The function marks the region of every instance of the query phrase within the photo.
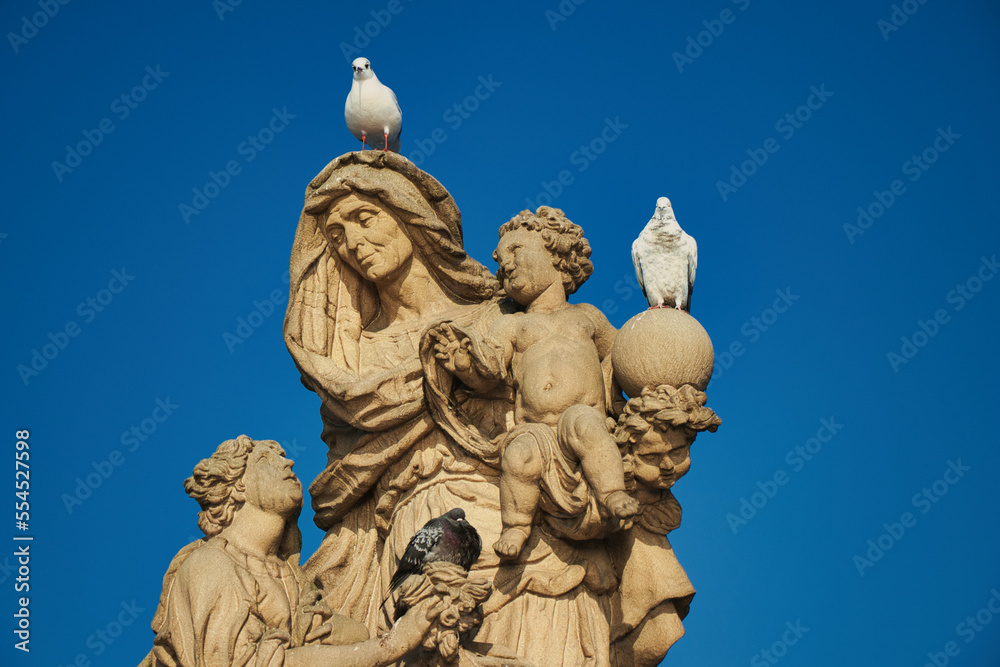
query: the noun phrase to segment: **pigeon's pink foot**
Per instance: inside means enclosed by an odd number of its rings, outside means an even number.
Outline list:
[[[386,131],[384,135],[384,145],[383,152],[388,151],[388,132]]]
[[[362,149],[360,150],[364,151],[365,149],[366,139],[366,135],[363,134],[362,137]]]

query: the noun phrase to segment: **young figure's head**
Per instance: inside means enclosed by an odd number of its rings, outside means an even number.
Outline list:
[[[231,524],[237,511],[248,503],[266,511],[274,512],[294,521],[302,507],[302,486],[292,471],[292,463],[284,457],[285,452],[276,441],[255,441],[244,434],[235,439],[222,442],[212,456],[198,463],[191,476],[184,482],[185,489],[201,506],[198,525],[208,537],[218,534]]]
[[[629,400],[616,428],[615,436],[619,446],[628,446],[633,478],[638,484],[655,489],[668,489],[690,469],[690,447],[699,431],[714,432],[722,422],[712,409],[704,407],[706,395],[688,384],[678,388],[667,385],[661,385],[653,389],[645,388],[640,396]]]
[[[568,220],[561,210],[543,206],[533,214],[526,209],[500,227],[499,234],[500,242],[493,256],[498,265],[497,276],[509,296],[523,305],[531,302],[554,282],[561,282],[567,296],[575,292],[593,272],[593,264],[589,259],[591,250],[581,228]]]

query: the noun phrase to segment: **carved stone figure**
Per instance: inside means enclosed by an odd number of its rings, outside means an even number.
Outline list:
[[[681,514],[669,488],[685,470],[691,423],[706,424],[703,392],[712,370],[711,341],[693,318],[678,310],[647,311],[618,332],[595,307],[566,301],[592,270],[583,233],[555,208],[520,214],[504,226],[496,256],[502,283],[463,250],[460,213],[445,188],[406,159],[390,152],[351,152],[333,161],[309,184],[291,256],[291,291],[283,336],[307,388],[319,395],[322,437],[330,448],[326,468],[310,486],[316,523],[327,535],[303,569],[305,576],[319,584],[328,607],[363,624],[374,635],[389,626],[379,607],[410,538],[429,520],[458,507],[493,550],[484,551],[468,575],[492,583],[476,638],[478,654],[513,655],[539,665],[589,666],[655,664],[684,630],[680,624],[694,591],[665,539]],[[426,656],[408,664],[471,658],[444,638],[433,660]],[[652,413],[637,404],[628,409],[619,385],[635,400],[668,405]],[[448,626],[437,621],[432,635],[448,638]],[[420,586],[411,579],[399,589],[404,597]],[[649,571],[665,573],[650,582]]]
[[[501,558],[516,558],[529,536],[540,504],[548,516],[550,526],[557,536],[580,540],[604,536],[606,522],[617,528],[638,510],[638,503],[626,493],[621,455],[606,426],[606,390],[602,362],[609,358],[616,331],[601,312],[588,304],[569,304],[566,299],[591,275],[590,248],[580,227],[572,223],[557,209],[541,206],[535,215],[526,210],[500,227],[500,242],[493,256],[499,264],[498,276],[507,295],[526,309],[496,319],[485,337],[476,341],[446,321],[428,332],[436,339],[435,356],[466,385],[482,391],[505,381],[515,389],[515,426],[500,441],[502,472],[500,480],[501,519],[504,530],[493,548]]]
[[[715,412],[705,406],[706,395],[688,384],[678,388],[667,385],[644,389],[640,396],[630,399],[619,419],[615,432],[616,441],[628,450],[625,457],[629,488],[640,503],[640,511],[631,530],[613,535],[609,540],[620,582],[612,607],[615,613],[612,628],[612,639],[619,665],[653,666],[659,664],[665,652],[684,632],[681,622],[686,615],[695,590],[673,552],[666,534],[680,526],[681,508],[670,489],[691,468],[690,447],[699,431],[716,431],[721,422]]]
[[[255,441],[243,435],[222,443],[211,457],[200,462],[185,483],[185,490],[201,504],[198,524],[207,537],[186,546],[174,557],[164,578],[162,597],[152,624],[155,634],[154,648],[143,662],[144,667],[326,666],[331,664],[364,666],[389,665],[421,645],[445,604],[439,596],[427,596],[415,604],[384,637],[370,640],[365,626],[333,612],[321,601],[319,592],[298,566],[301,537],[295,522],[302,507],[302,488],[277,442]]]

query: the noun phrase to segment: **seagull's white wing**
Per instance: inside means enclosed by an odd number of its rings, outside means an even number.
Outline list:
[[[640,242],[638,238],[632,245],[632,258],[637,281],[645,296],[645,288],[643,278],[641,263],[641,257],[637,247]]]

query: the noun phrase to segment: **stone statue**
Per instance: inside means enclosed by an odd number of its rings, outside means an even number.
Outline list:
[[[645,388],[640,396],[630,399],[619,419],[615,432],[615,440],[628,450],[625,458],[629,487],[641,506],[632,530],[614,534],[609,540],[620,585],[614,596],[612,634],[619,665],[655,666],[660,663],[667,648],[683,635],[683,621],[695,591],[673,552],[666,534],[680,526],[681,508],[670,489],[690,468],[690,447],[699,431],[716,431],[722,420],[705,405],[707,395],[688,384],[678,388],[661,384],[654,389]]]
[[[606,394],[602,361],[609,358],[616,331],[601,312],[588,304],[569,304],[566,299],[591,275],[590,248],[580,227],[567,220],[560,210],[541,206],[535,215],[525,210],[500,228],[500,243],[495,252],[501,283],[508,297],[524,307],[525,311],[500,316],[483,339],[475,341],[447,321],[428,331],[436,339],[435,356],[465,384],[480,391],[505,381],[516,388],[514,426],[500,441],[501,462],[500,495],[503,532],[493,548],[501,558],[516,558],[530,535],[540,503],[556,535],[577,540],[604,536],[608,520],[617,528],[638,511],[639,504],[625,492],[623,464],[617,444],[606,427]]]
[[[444,187],[405,158],[389,152],[352,152],[335,159],[309,184],[291,255],[291,287],[283,337],[307,388],[319,395],[322,437],[330,449],[326,466],[310,487],[316,523],[327,535],[303,568],[304,577],[320,586],[323,604],[379,635],[390,626],[380,607],[410,538],[429,520],[458,507],[493,550],[484,550],[468,575],[493,585],[482,605],[475,655],[514,655],[535,665],[595,666],[656,664],[683,632],[681,622],[694,591],[665,537],[679,523],[680,509],[669,488],[688,468],[688,448],[699,430],[715,430],[719,419],[703,405],[713,359],[710,339],[690,314],[671,309],[645,311],[618,332],[595,307],[566,301],[590,274],[589,248],[580,229],[555,208],[523,213],[503,226],[496,254],[502,283],[463,250],[460,212]],[[430,634],[441,638],[435,658],[407,658],[407,665],[456,660],[477,664],[448,627],[472,628],[473,616],[430,606],[422,617],[438,616]],[[454,590],[426,573],[428,590]],[[398,595],[411,596],[423,583],[401,585]]]
[[[164,578],[162,596],[152,624],[155,635],[153,650],[142,663],[143,667],[226,667],[239,666],[296,667],[336,665],[376,666],[393,663],[420,646],[446,605],[440,596],[426,596],[414,604],[387,635],[369,640],[367,628],[356,621],[332,612],[322,601],[315,585],[303,574],[298,564],[301,537],[296,522],[302,506],[302,488],[277,442],[255,441],[243,435],[222,443],[210,458],[202,460],[185,483],[185,490],[201,504],[198,524],[207,537],[183,548],[173,559]]]

